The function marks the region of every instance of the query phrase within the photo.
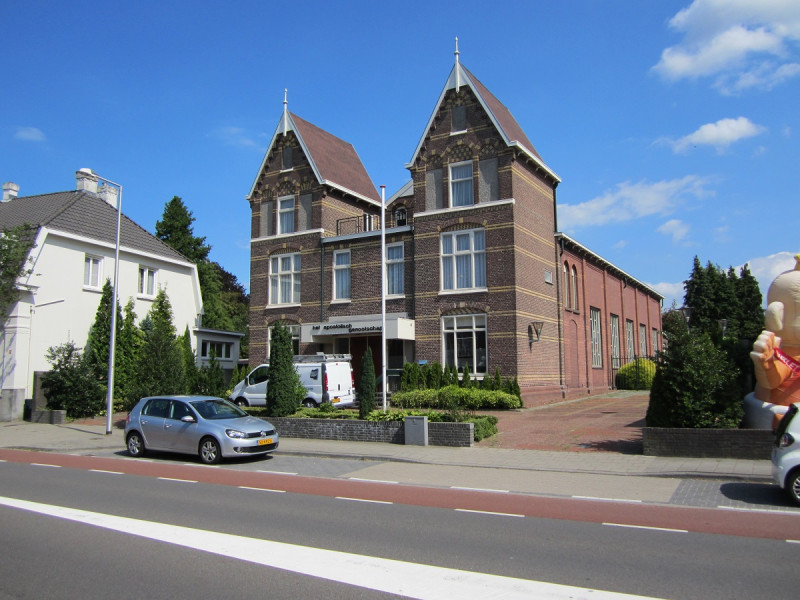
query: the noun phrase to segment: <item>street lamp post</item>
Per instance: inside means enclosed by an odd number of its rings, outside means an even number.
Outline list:
[[[109,347],[108,372],[108,383],[106,407],[107,416],[106,421],[106,435],[110,435],[112,431],[113,401],[114,385],[115,361],[116,330],[118,295],[119,269],[120,238],[121,218],[121,207],[123,191],[123,186],[100,176],[94,175],[106,184],[116,187],[118,190],[114,269],[113,295],[112,299]]]

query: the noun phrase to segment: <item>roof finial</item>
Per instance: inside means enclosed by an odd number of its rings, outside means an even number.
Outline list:
[[[285,88],[284,93],[284,98],[283,103],[284,107],[283,114],[283,135],[286,135],[288,130],[288,88]]]
[[[459,57],[460,53],[458,47],[458,38],[456,35],[455,40],[455,58],[456,92],[458,93],[460,90],[461,81],[460,80],[460,66]]]

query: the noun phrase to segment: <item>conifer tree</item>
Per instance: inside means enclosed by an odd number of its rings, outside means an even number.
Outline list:
[[[299,382],[299,377],[294,367],[293,360],[293,347],[290,332],[282,323],[278,322],[272,327],[270,348],[269,367],[266,396],[266,404],[268,416],[283,417],[291,415],[297,411],[298,405],[297,393]]]
[[[359,405],[359,415],[361,419],[365,419],[374,409],[375,405],[376,387],[376,380],[373,357],[371,349],[368,345],[362,358],[361,369],[356,394]]]
[[[744,265],[740,270],[740,275],[737,282],[736,294],[740,301],[739,305],[740,311],[739,319],[740,323],[739,337],[753,342],[764,328],[764,318],[763,299],[758,282],[750,271],[748,265]]]
[[[108,374],[110,343],[111,315],[111,305],[113,301],[113,288],[108,278],[104,284],[101,296],[95,316],[95,320],[89,330],[82,357],[92,371],[96,379],[104,385],[108,384]],[[123,324],[122,311],[118,303],[117,312],[115,349],[115,398],[121,389],[116,377],[116,370],[119,366],[120,362],[119,356],[116,352],[118,346]]]

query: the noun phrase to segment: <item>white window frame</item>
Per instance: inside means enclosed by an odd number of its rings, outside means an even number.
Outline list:
[[[460,230],[445,232],[440,235],[440,290],[447,293],[471,291],[487,291],[486,256],[486,233],[484,228],[468,230]],[[468,248],[463,246],[459,247],[459,242],[468,240]],[[466,260],[469,266],[465,269]],[[465,281],[468,274],[469,282]]]
[[[201,358],[206,359],[211,359],[211,351],[215,350],[219,350],[219,352],[215,354],[215,358],[221,360],[229,360],[232,355],[232,349],[233,345],[231,342],[227,342],[211,340],[203,340],[201,343]]]
[[[284,196],[278,198],[278,228],[280,234],[290,234],[295,233],[295,200],[294,196]],[[292,207],[290,208],[284,206],[290,202]],[[291,216],[285,220],[283,218]]]
[[[474,166],[472,160],[449,164],[450,208],[459,208],[475,205],[474,190]],[[469,202],[462,202],[456,205],[456,190],[463,186],[464,190],[468,190]],[[469,177],[456,177],[453,170],[468,166],[470,169],[470,173]]]
[[[591,341],[592,359],[592,368],[603,368],[602,351],[601,310],[590,306]]]
[[[634,328],[634,324],[632,320],[626,318],[626,349],[627,353],[626,360],[629,362],[634,360],[635,350]]]
[[[139,264],[138,274],[137,293],[139,297],[148,298],[153,298],[156,296],[158,288],[158,269]]]
[[[300,253],[270,255],[269,292],[269,306],[294,305],[300,305],[301,257]]]
[[[333,293],[332,297],[334,302],[350,302],[352,295],[352,269],[351,271],[352,260],[351,251],[349,250],[342,250],[334,251],[333,256]],[[345,290],[343,280],[340,285],[339,277],[347,277],[347,285]],[[340,259],[344,259],[346,257],[346,262],[339,262]]]
[[[639,348],[641,357],[647,357],[647,328],[645,324],[640,323],[639,330]]]
[[[488,365],[488,330],[487,325],[488,317],[484,312],[476,314],[462,314],[443,316],[441,320],[441,350],[442,362],[446,367],[453,363],[460,372],[467,360],[460,360],[460,356],[468,359],[469,369],[472,375],[485,375],[489,372]],[[448,353],[448,337],[450,342],[451,354]]]
[[[611,351],[612,369],[618,369],[621,365],[621,359],[620,352],[621,354],[620,339],[620,320],[618,315],[610,314]]]
[[[102,289],[102,271],[103,261],[102,257],[86,254],[84,262],[84,273],[83,286],[85,289],[96,290]]]
[[[402,297],[405,295],[404,284],[404,243],[396,243],[386,245],[386,291],[387,297]],[[391,250],[397,250],[399,248],[399,256],[390,258]],[[399,282],[397,286],[393,286],[393,282]],[[398,274],[393,275],[392,271],[399,272]]]

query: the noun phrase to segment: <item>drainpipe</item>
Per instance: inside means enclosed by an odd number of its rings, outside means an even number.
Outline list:
[[[558,338],[559,376],[562,393],[564,397],[565,380],[564,363],[563,351],[564,353],[563,309],[561,302],[563,285],[562,276],[561,256],[563,253],[563,238],[559,238],[559,243],[554,245],[556,281],[561,283],[556,290],[556,295]],[[556,189],[559,182],[555,182],[553,189],[553,205],[554,233],[558,231],[557,220],[557,208]]]

